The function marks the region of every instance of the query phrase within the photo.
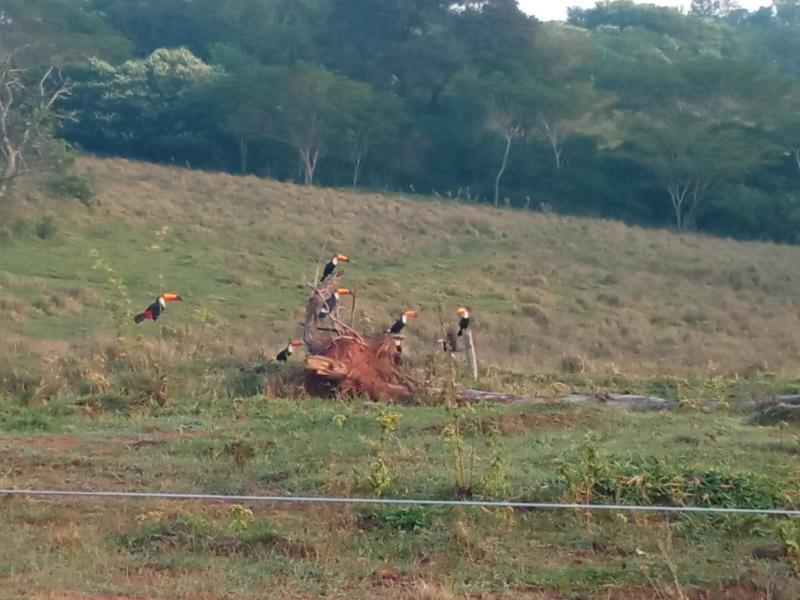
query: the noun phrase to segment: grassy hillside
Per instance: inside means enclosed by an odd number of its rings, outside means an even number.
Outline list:
[[[382,195],[302,188],[256,179],[193,172],[122,161],[82,158],[77,167],[98,191],[91,208],[56,195],[48,178],[26,180],[3,210],[0,249],[0,487],[186,492],[462,498],[774,508],[797,508],[800,429],[796,407],[749,410],[729,399],[800,391],[794,362],[798,349],[796,248],[737,243],[592,221]],[[68,600],[318,598],[441,600],[467,598],[675,600],[794,599],[800,594],[800,527],[789,518],[494,510],[462,508],[324,506],[0,497],[0,522],[12,525],[0,548],[0,597]],[[414,406],[385,406],[366,401],[307,398],[282,366],[257,376],[247,367],[272,355],[298,328],[307,288],[320,258],[338,250],[351,255],[344,282],[358,292],[357,327],[377,330],[408,305],[419,310],[407,352],[415,375],[442,384],[453,363],[435,350],[440,308],[452,323],[458,304],[471,306],[483,365],[482,387],[533,387],[556,398],[571,387],[654,391],[683,400],[675,411],[634,412],[599,404],[548,403],[457,407],[447,390]],[[164,288],[184,294],[187,302],[168,308],[162,340],[153,322],[133,327],[128,313],[143,308],[157,293],[162,276]],[[161,373],[168,375],[169,393],[160,396]]]
[[[54,195],[44,180],[26,179],[3,210],[0,228],[0,304],[4,311],[0,335],[19,342],[21,348],[45,351],[113,332],[106,301],[114,297],[102,272],[92,269],[94,249],[127,286],[131,309],[141,309],[157,294],[161,271],[166,289],[180,291],[188,301],[168,313],[168,325],[176,330],[202,321],[219,323],[213,340],[227,340],[240,355],[271,351],[299,330],[297,324],[307,292],[302,282],[313,277],[317,261],[336,250],[352,256],[344,282],[358,291],[359,328],[384,328],[403,307],[418,308],[422,317],[411,326],[411,352],[419,358],[431,351],[440,328],[439,304],[448,322],[454,322],[458,304],[472,308],[483,366],[519,371],[552,371],[561,365],[634,374],[736,372],[756,368],[793,372],[800,347],[798,315],[800,248],[737,242],[630,227],[619,223],[490,209],[446,200],[434,202],[381,194],[298,187],[255,178],[196,172],[119,160],[81,158],[77,166],[97,190],[92,209]],[[145,324],[134,331],[148,339],[157,328]],[[155,234],[163,227],[170,228],[162,240]],[[56,231],[48,231],[48,216]]]

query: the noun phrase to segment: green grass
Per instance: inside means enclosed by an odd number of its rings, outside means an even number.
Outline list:
[[[782,543],[773,518],[635,517],[619,513],[598,513],[588,522],[583,514],[415,507],[387,508],[249,504],[252,515],[235,518],[230,504],[16,499],[0,502],[0,517],[8,526],[9,543],[0,548],[0,572],[14,573],[5,588],[43,597],[52,590],[177,598],[249,598],[264,586],[281,586],[301,598],[334,593],[356,598],[391,597],[380,578],[397,578],[407,586],[439,586],[437,594],[534,589],[604,598],[602,590],[637,589],[647,598],[656,583],[672,585],[667,561],[673,561],[683,588],[719,589],[737,584],[746,572],[770,573],[785,585],[788,563],[753,563],[750,554],[757,545]],[[127,414],[102,412],[87,416],[77,404],[35,408],[0,405],[0,457],[5,467],[0,483],[10,486],[260,494],[369,494],[368,477],[381,408],[371,403],[316,401],[293,402],[256,398],[197,404],[189,400]],[[685,411],[667,414],[554,404],[523,407],[480,406],[460,410],[464,448],[476,455],[472,489],[479,498],[495,452],[504,458],[509,498],[555,501],[572,499],[569,483],[560,474],[559,460],[580,471],[588,430],[596,437],[601,470],[612,478],[632,479],[639,474],[661,482],[700,474],[711,499],[685,497],[688,503],[790,507],[797,491],[795,458],[800,449],[797,426],[769,427],[756,425],[744,414]],[[385,495],[411,498],[455,497],[452,447],[441,430],[455,415],[442,407],[392,407],[399,416],[397,432],[387,442],[386,462],[391,481]],[[601,479],[591,501],[617,500],[604,494],[608,481]],[[630,485],[620,502],[644,501]],[[659,547],[667,528],[671,531],[671,550]],[[18,423],[34,423],[47,418],[48,430]]]

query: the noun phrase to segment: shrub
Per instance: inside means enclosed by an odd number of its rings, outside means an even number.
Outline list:
[[[91,181],[87,178],[78,174],[68,174],[51,181],[49,185],[51,191],[55,194],[61,197],[78,199],[84,205],[89,206],[95,194]]]
[[[431,521],[430,512],[425,510],[422,506],[416,505],[411,505],[398,508],[364,511],[359,514],[359,522],[365,522],[376,523],[396,530],[405,531],[414,531],[418,529],[429,528]]]
[[[54,238],[57,232],[57,225],[54,217],[50,215],[46,215],[35,225],[35,232],[37,237],[43,240],[49,240]]]

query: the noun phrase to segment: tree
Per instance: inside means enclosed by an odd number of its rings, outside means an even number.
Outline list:
[[[209,114],[195,114],[199,95],[218,74],[216,70],[202,61],[185,48],[168,49],[160,48],[144,59],[129,60],[117,66],[96,58],[91,59],[88,71],[81,74],[81,81],[76,81],[74,103],[81,122],[81,128],[69,127],[64,133],[71,139],[92,150],[122,153],[152,160],[184,162],[196,158],[201,159],[205,151],[203,136],[207,130],[204,121]]]
[[[262,68],[249,66],[236,72],[224,74],[212,81],[209,91],[210,111],[217,113],[217,121],[223,134],[232,137],[238,150],[239,158],[239,172],[243,174],[247,172],[249,165],[248,159],[251,144],[268,136],[272,126],[270,106],[274,101],[275,87],[276,83],[274,73]]]
[[[774,148],[751,128],[732,123],[720,123],[686,113],[650,113],[638,114],[630,118],[627,131],[631,146],[629,153],[633,159],[642,163],[650,169],[668,194],[672,205],[677,229],[684,229],[689,225],[696,210],[708,193],[722,182],[739,179],[756,166],[762,164]]]
[[[363,84],[354,82],[326,70],[302,65],[291,69],[284,69],[279,76],[268,128],[269,136],[294,148],[299,156],[305,185],[312,185],[320,158],[325,154],[338,133],[342,133],[348,123],[352,122],[353,112],[352,98],[363,92]]]
[[[797,174],[800,175],[800,86],[793,82],[787,86],[779,101],[775,103],[767,113],[767,118],[769,133],[785,156],[790,157],[797,168]]]
[[[549,26],[542,29],[535,40],[535,74],[539,87],[535,101],[536,127],[531,129],[530,134],[543,136],[550,145],[557,170],[561,170],[565,164],[564,141],[574,133],[588,133],[594,129],[593,124],[597,116],[609,107],[612,99],[611,94],[597,92],[587,73],[594,46],[586,33],[570,27]]]
[[[386,144],[391,142],[396,135],[401,123],[404,119],[404,110],[402,102],[396,95],[389,93],[377,93],[370,87],[363,85],[354,89],[356,93],[351,100],[349,114],[350,118],[346,130],[349,157],[353,165],[352,186],[356,187],[359,181],[361,170],[371,148],[376,144]]]
[[[61,102],[70,95],[70,85],[58,68],[52,65],[34,74],[34,70],[18,67],[18,51],[0,55],[0,157],[2,164],[0,175],[0,197],[4,196],[12,180],[30,170],[31,158],[30,154],[41,154],[43,147],[52,141],[53,128],[57,120],[71,116],[60,109]]]
[[[488,130],[501,135],[504,143],[502,158],[495,177],[493,202],[496,207],[499,203],[500,187],[501,180],[506,170],[513,141],[524,136],[534,117],[535,90],[530,84],[520,83],[512,83],[498,75],[494,75],[490,80],[485,80],[486,86],[481,88],[488,90],[485,96],[486,126]]]

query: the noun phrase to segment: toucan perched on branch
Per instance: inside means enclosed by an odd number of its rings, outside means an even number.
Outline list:
[[[324,282],[334,271],[336,267],[339,262],[349,262],[349,258],[345,255],[341,254],[335,254],[325,266],[323,272],[320,282]]]
[[[324,318],[335,310],[339,300],[342,295],[347,295],[352,294],[350,290],[343,288],[338,288],[325,302],[325,304],[321,310],[318,316],[320,319]]]
[[[166,303],[178,301],[182,301],[182,297],[179,295],[171,293],[163,293],[141,313],[137,314],[134,318],[134,322],[138,324],[145,320],[150,320],[157,321],[164,310],[166,310]]]
[[[458,315],[460,316],[459,327],[458,331],[457,336],[462,336],[465,330],[469,327],[470,323],[470,319],[469,312],[467,308],[462,307],[458,309]]]
[[[402,313],[401,317],[384,333],[398,334],[401,332],[408,321],[408,318],[417,316],[416,311],[412,310],[407,310]]]
[[[277,361],[285,362],[291,357],[294,352],[295,348],[300,347],[304,344],[301,340],[292,340],[276,357]]]

